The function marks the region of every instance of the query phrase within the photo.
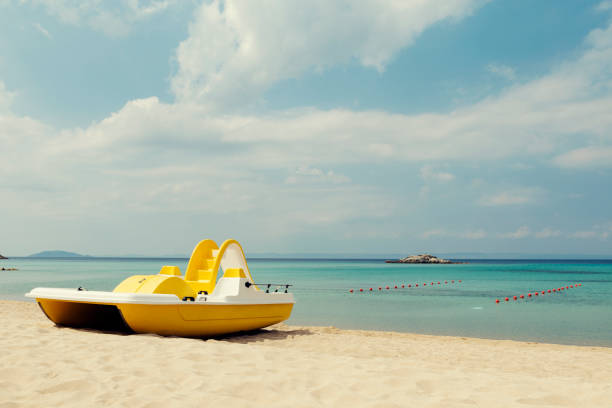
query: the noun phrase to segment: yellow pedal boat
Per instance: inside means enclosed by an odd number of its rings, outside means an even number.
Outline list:
[[[227,240],[219,248],[213,240],[206,239],[197,244],[192,254],[184,278],[177,266],[163,266],[157,275],[137,275],[126,278],[111,292],[56,288],[35,288],[25,295],[36,300],[47,317],[58,325],[92,328],[106,330],[129,330],[133,332],[192,337],[204,337],[258,329],[289,319],[295,301],[292,294],[287,290],[290,285],[264,284],[256,285],[251,275],[241,246],[236,240]],[[223,275],[216,281],[220,269]]]

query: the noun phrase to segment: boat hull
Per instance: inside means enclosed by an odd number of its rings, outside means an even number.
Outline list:
[[[294,303],[250,304],[231,304],[219,305],[194,302],[186,302],[167,304],[103,303],[37,298],[36,300],[47,317],[57,325],[115,331],[132,331],[138,333],[152,333],[168,336],[206,337],[253,330],[263,328],[287,320],[291,313]]]

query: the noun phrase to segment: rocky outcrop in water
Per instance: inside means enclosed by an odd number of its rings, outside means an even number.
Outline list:
[[[0,254],[0,259],[9,259],[5,257]]]
[[[410,256],[397,260],[388,260],[384,262],[389,263],[400,263],[421,264],[452,264],[463,263],[461,262],[455,262],[437,257],[429,254],[421,254],[419,255],[414,255]]]

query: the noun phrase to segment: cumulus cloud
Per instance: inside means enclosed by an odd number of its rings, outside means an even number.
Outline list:
[[[322,69],[354,60],[373,69],[383,69],[397,51],[411,43],[428,25],[446,18],[459,18],[470,12],[477,3],[464,1],[433,3],[366,3],[365,12],[342,19],[353,3],[317,2],[303,17],[293,3],[256,4],[252,2],[227,1],[222,8],[219,2],[205,3],[196,14],[188,39],[176,50],[179,70],[171,82],[177,96],[176,103],[162,103],[155,97],[130,101],[115,113],[82,129],[55,129],[30,118],[10,114],[11,94],[0,84],[0,141],[7,160],[0,161],[2,180],[3,207],[56,218],[111,214],[120,211],[136,213],[176,212],[222,214],[233,222],[255,223],[264,234],[305,227],[301,223],[339,222],[356,218],[389,216],[399,204],[394,189],[368,185],[334,170],[344,165],[370,166],[412,162],[421,167],[422,179],[451,182],[454,173],[440,170],[459,162],[491,163],[506,158],[533,159],[573,168],[596,150],[607,152],[612,144],[612,26],[592,31],[586,40],[583,52],[537,80],[515,85],[480,102],[448,112],[411,115],[382,112],[307,108],[253,115],[233,108],[242,92],[247,101],[259,96],[273,82],[300,75],[307,70]],[[483,195],[478,203],[485,206],[523,205],[541,201],[546,192],[538,187],[512,188]],[[450,236],[478,239],[488,236],[483,230],[456,232],[433,230],[423,233],[423,237]],[[501,236],[508,238],[556,234],[554,230],[532,234],[528,227]],[[592,167],[606,167],[607,153],[592,160]],[[303,36],[314,23],[321,35]],[[323,39],[334,38],[338,28],[338,38],[328,45]]]
[[[583,135],[589,135],[589,140],[598,140],[602,149],[608,149],[612,142],[612,93],[609,84],[612,79],[612,27],[592,31],[585,42],[586,50],[578,58],[566,62],[544,77],[507,89],[499,95],[446,114],[401,115],[377,111],[356,112],[342,109],[325,110],[307,109],[270,113],[258,116],[233,115],[224,117],[233,129],[222,137],[228,142],[248,144],[266,144],[270,153],[278,152],[283,157],[308,156],[319,165],[336,161],[399,161],[482,160],[487,161],[510,157],[543,158],[562,155],[559,150],[572,145],[577,149],[587,140]],[[258,75],[258,69],[269,69],[265,63],[248,74],[224,65],[201,66],[202,61],[186,51],[187,43],[183,43],[177,52],[179,56],[185,51],[186,64],[182,64],[174,84],[183,83],[187,92],[177,91],[180,100],[200,101],[205,107],[207,98],[184,96],[190,92],[200,92],[202,96],[216,94],[215,101],[234,98],[234,88],[247,93],[257,88],[254,94],[260,95],[261,88],[240,82],[265,78],[262,83],[268,84],[284,77],[282,72]],[[208,4],[201,9],[216,15],[223,27],[234,9],[230,7],[222,12]],[[231,53],[220,56],[209,50],[201,51],[214,56],[206,64],[219,58],[231,65],[234,58],[242,58]],[[515,198],[501,196],[491,204],[514,201],[529,202],[531,197]],[[295,60],[295,75],[310,65]],[[563,165],[569,161],[562,156],[552,164]],[[253,41],[257,42],[259,33],[255,29]],[[289,58],[282,63],[292,65],[293,59]],[[239,67],[251,67],[249,60]],[[204,45],[226,50],[224,46]],[[440,177],[452,178],[451,173]],[[331,58],[330,64],[340,62]],[[603,159],[597,163],[604,166]],[[192,35],[187,42],[197,37]]]
[[[202,4],[189,28],[189,37],[177,48],[176,57],[179,68],[177,75],[172,80],[172,87],[178,100],[202,103],[225,111],[251,103],[274,82],[296,77],[309,70],[323,70],[336,65],[357,61],[364,66],[382,71],[395,53],[413,42],[417,36],[432,24],[447,19],[458,19],[467,15],[486,1],[476,0],[441,0],[425,2],[400,2],[389,0],[370,0],[355,2],[347,0],[333,1],[318,0],[310,1],[306,7],[298,0],[252,2],[247,0],[217,0]]]
[[[603,146],[599,147],[592,146],[575,149],[554,158],[553,161],[557,166],[568,168],[583,168],[606,167],[612,167],[612,146]]]

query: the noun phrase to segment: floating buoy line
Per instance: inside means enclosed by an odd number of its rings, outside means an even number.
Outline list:
[[[390,290],[420,288],[424,288],[433,286],[454,284],[457,283],[462,283],[462,280],[449,280],[444,281],[440,281],[410,284],[402,283],[404,284],[399,284],[382,286],[374,287],[354,289],[349,289],[349,293],[353,293],[376,292],[386,290]]]
[[[571,285],[562,286],[557,288],[541,290],[541,291],[528,292],[527,295],[521,294],[503,298],[503,302],[507,302],[521,300],[528,300],[554,293],[560,293],[566,290],[577,288],[582,286],[582,283],[569,284]],[[497,304],[501,303],[501,299],[495,299],[495,303]]]

